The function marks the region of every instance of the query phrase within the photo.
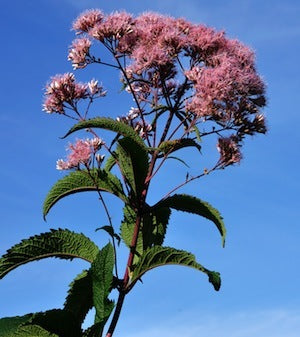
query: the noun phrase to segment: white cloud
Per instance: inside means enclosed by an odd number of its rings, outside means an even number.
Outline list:
[[[153,327],[149,329],[140,328],[135,332],[131,331],[127,335],[125,331],[120,331],[115,336],[130,337],[158,337],[162,336],[167,337],[200,337],[198,336],[213,337],[219,336],[226,337],[298,337],[300,329],[300,311],[276,310],[268,310],[270,311],[248,312],[228,314],[220,315],[218,312],[214,317],[210,316],[203,316],[195,317],[194,313],[192,317],[178,316],[171,320],[157,324],[153,323]]]

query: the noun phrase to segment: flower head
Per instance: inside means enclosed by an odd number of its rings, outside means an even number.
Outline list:
[[[69,143],[68,149],[70,152],[68,156],[66,161],[59,159],[56,164],[56,168],[59,170],[66,170],[74,168],[79,168],[80,164],[85,166],[89,166],[92,156],[96,154],[96,153],[101,147],[104,143],[103,140],[97,137],[92,138],[94,139],[84,139],[86,140],[79,139],[73,144]]]
[[[219,164],[222,168],[223,167],[234,164],[235,163],[239,163],[241,160],[242,156],[241,154],[239,145],[235,136],[231,136],[229,137],[219,138],[218,141],[217,148],[220,154]]]
[[[87,58],[91,44],[91,41],[87,38],[81,38],[73,41],[73,42],[68,55],[68,60],[72,61],[73,67],[74,69],[83,68],[87,65],[88,61]]]
[[[97,24],[101,23],[102,20],[104,16],[102,12],[101,11],[97,9],[92,9],[94,10],[88,10],[84,12],[74,21],[73,25],[73,29],[79,31],[79,33],[83,33],[84,32],[86,33]]]

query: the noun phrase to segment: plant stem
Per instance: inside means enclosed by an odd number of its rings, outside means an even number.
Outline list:
[[[110,325],[108,331],[106,335],[106,337],[111,337],[113,334],[117,324],[121,311],[125,297],[125,295],[126,295],[124,291],[120,291],[115,311]]]

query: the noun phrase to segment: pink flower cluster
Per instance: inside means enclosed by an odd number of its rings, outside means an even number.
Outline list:
[[[56,164],[56,168],[59,170],[68,170],[74,168],[79,168],[80,164],[82,164],[87,167],[88,167],[91,160],[92,155],[94,155],[101,147],[104,143],[100,138],[96,137],[92,139],[81,140],[83,139],[76,140],[75,144],[69,144],[68,150],[69,148],[70,152],[68,156],[66,161],[59,159]]]
[[[73,41],[73,42],[68,55],[68,60],[72,61],[73,67],[74,69],[83,68],[88,64],[89,60],[88,61],[89,50],[91,45],[91,41],[89,39],[85,38],[81,38]]]
[[[43,106],[43,110],[49,113],[55,113],[65,114],[65,109],[69,104],[69,107],[74,108],[79,100],[89,98],[93,98],[95,95],[99,97],[105,95],[106,93],[101,86],[99,86],[97,81],[93,80],[85,84],[76,82],[74,74],[70,73],[66,73],[57,75],[51,78],[51,82],[46,86],[45,95],[45,100]]]
[[[240,146],[238,145],[238,141],[236,137],[234,136],[229,136],[231,137],[223,138],[219,138],[217,148],[220,154],[220,158],[218,162],[219,166],[223,167],[234,164],[235,163],[239,163],[241,160],[242,156],[240,150]]]

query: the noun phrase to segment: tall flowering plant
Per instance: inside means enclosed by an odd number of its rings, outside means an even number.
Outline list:
[[[224,33],[205,26],[192,24],[184,19],[178,19],[149,12],[136,17],[124,12],[116,12],[106,16],[99,10],[89,10],[80,15],[73,24],[77,37],[71,45],[68,56],[74,69],[81,69],[93,64],[118,70],[121,77],[121,87],[133,100],[133,108],[116,118],[104,116],[89,118],[90,109],[95,100],[106,96],[106,92],[96,78],[84,84],[77,82],[73,73],[67,73],[54,76],[46,86],[43,110],[50,114],[58,114],[76,121],[65,137],[82,130],[88,130],[89,136],[69,144],[67,158],[57,160],[57,169],[67,171],[66,175],[53,186],[45,199],[43,211],[45,217],[53,206],[61,199],[71,194],[92,191],[96,192],[109,224],[100,228],[109,235],[109,243],[101,249],[83,234],[76,233],[66,229],[59,229],[31,237],[12,247],[0,260],[0,278],[22,264],[48,257],[67,259],[80,258],[90,262],[90,268],[79,274],[72,282],[63,308],[12,318],[0,319],[0,336],[102,336],[111,337],[115,330],[125,298],[144,274],[156,267],[172,264],[191,267],[205,273],[215,290],[219,290],[221,283],[219,274],[202,266],[191,253],[163,245],[172,209],[196,214],[212,222],[220,233],[224,245],[226,232],[221,214],[208,203],[195,196],[179,193],[179,188],[220,169],[239,163],[242,157],[241,150],[245,136],[266,132],[264,116],[260,112],[265,103],[265,87],[255,68],[253,52],[238,41],[227,38]],[[194,175],[187,175],[153,204],[149,204],[147,196],[153,179],[170,157],[179,160],[179,164],[184,163],[181,150],[187,147],[194,149],[199,156],[208,136],[215,138],[218,157],[211,167],[204,167]],[[104,193],[109,193],[120,199],[124,205],[122,222],[119,227],[111,221],[110,208],[104,198]],[[121,243],[128,247],[128,259],[121,275],[118,257],[118,247]],[[91,308],[95,309],[94,325],[85,330],[81,327],[86,315]],[[111,131],[113,136],[110,140],[103,140],[98,133],[99,129]],[[103,60],[97,53],[99,45],[105,48],[110,56]],[[117,291],[116,302],[111,299],[111,291]]]

